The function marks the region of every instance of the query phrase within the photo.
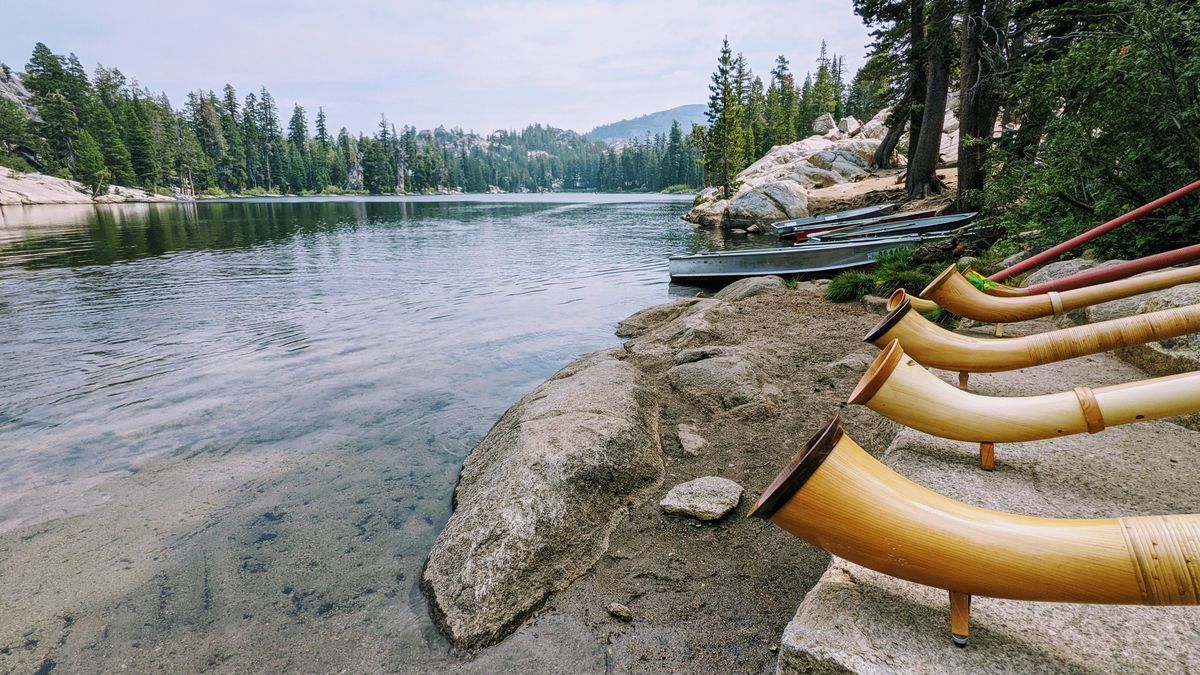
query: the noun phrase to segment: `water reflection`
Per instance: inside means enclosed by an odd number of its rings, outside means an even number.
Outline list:
[[[635,310],[696,289],[667,285],[666,255],[730,245],[678,221],[688,202],[661,198],[559,197],[554,198],[248,201],[182,204],[0,208],[0,423],[0,533],[93,507],[108,499],[100,481],[187,459],[228,467],[233,458],[292,467],[240,497],[222,496],[202,530],[172,524],[161,532],[155,575],[194,584],[196,565],[216,570],[211,593],[228,614],[193,616],[181,609],[178,623],[160,624],[132,603],[76,608],[83,629],[88,611],[111,622],[109,666],[118,667],[146,640],[164,645],[198,625],[211,625],[204,641],[250,629],[245,654],[292,649],[332,630],[279,591],[298,576],[347,612],[385,612],[392,617],[374,642],[404,666],[429,657],[429,623],[415,588],[424,554],[450,511],[449,497],[461,460],[509,404],[574,357],[615,343],[614,324]],[[136,503],[168,489],[148,478],[146,486],[116,497],[150,513],[198,508],[194,491],[163,497],[170,508]],[[81,578],[49,567],[43,585],[61,587],[75,605]],[[12,593],[0,611],[57,611],[54,604]],[[267,511],[292,513],[281,525],[261,522]],[[112,515],[101,531],[120,532],[124,522]],[[0,581],[12,590],[25,585],[5,575]],[[312,557],[329,562],[313,573]]]

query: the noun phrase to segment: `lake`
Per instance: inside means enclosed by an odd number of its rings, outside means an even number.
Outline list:
[[[68,666],[192,667],[199,656],[238,668],[413,666],[445,656],[416,587],[422,559],[450,512],[452,488],[464,457],[510,404],[575,357],[616,344],[615,323],[638,309],[696,291],[668,284],[666,256],[727,245],[679,220],[691,200],[654,195],[503,195],[432,198],[277,199],[158,204],[0,207],[0,460],[0,532],[11,559],[0,575],[5,588],[58,587],[50,596],[21,591],[0,603],[0,631],[42,630],[69,610],[73,632],[100,636]],[[317,633],[361,641],[359,651],[306,652]],[[20,567],[31,540],[54,550],[54,565]],[[387,625],[387,641],[368,640]]]

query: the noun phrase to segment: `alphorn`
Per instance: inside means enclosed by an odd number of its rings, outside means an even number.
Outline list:
[[[1023,321],[1053,315],[1057,316],[1074,309],[1168,288],[1181,284],[1200,281],[1200,266],[1171,269],[1139,277],[1134,277],[1062,292],[1052,291],[1043,294],[1003,297],[990,295],[980,291],[951,265],[930,283],[921,293],[922,297],[957,315],[975,320],[996,323]]]
[[[950,591],[952,639],[958,647],[967,644],[970,600],[975,595],[1019,600],[1103,604],[1200,605],[1200,514],[1093,519],[1042,518],[998,512],[958,502],[909,481],[870,456],[845,433],[836,415],[793,457],[758,500],[749,516],[762,518],[827,551],[852,562],[901,579]]]
[[[925,366],[966,373],[1007,371],[1104,352],[1123,347],[1168,339],[1200,331],[1200,304],[1179,307],[1020,337],[1001,339],[978,338],[948,331],[911,310],[911,305],[901,288],[889,299],[888,307],[891,311],[865,336],[865,341],[884,349],[893,339],[898,339],[907,353]]]
[[[917,430],[948,439],[980,443],[980,464],[986,471],[994,468],[994,443],[1038,440],[1082,433],[1097,433],[1108,427],[1192,413],[1200,410],[1200,372],[1193,372],[1098,388],[1077,387],[1068,392],[1022,397],[993,397],[974,394],[948,384],[907,356],[899,342],[893,339],[873,362],[848,399],[847,403],[864,405],[890,419]]]

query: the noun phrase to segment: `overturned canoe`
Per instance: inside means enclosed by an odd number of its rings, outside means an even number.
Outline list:
[[[883,349],[895,338],[913,359],[926,366],[965,373],[1007,371],[1109,351],[1117,348],[1163,340],[1200,331],[1200,304],[1179,307],[1020,337],[1001,339],[978,338],[945,330],[912,310],[912,306],[901,289],[889,299],[889,313],[866,335],[865,340]]]
[[[852,562],[895,577],[950,591],[952,638],[960,647],[966,643],[971,595],[1021,600],[1107,604],[1200,605],[1200,514],[1099,519],[1068,519],[1033,517],[988,510],[953,500],[909,481],[870,456],[845,433],[836,415],[793,457],[758,500],[750,515],[768,520],[804,540]]]
[[[813,227],[819,227],[832,224],[875,216],[881,216],[895,210],[896,204],[880,204],[803,218],[776,222],[771,225],[772,230],[776,235],[788,234],[800,231],[812,231]]]
[[[1200,411],[1200,371],[1099,388],[1077,387],[1068,392],[1022,397],[994,397],[975,394],[946,383],[907,355],[898,341],[892,340],[877,357],[849,397],[847,403],[862,405],[901,424],[939,437],[964,441],[993,443],[1030,441],[1083,433],[1096,433],[1108,427],[1187,414]]]
[[[887,223],[891,223],[935,216],[937,211],[933,209],[899,213],[893,213],[861,219],[827,222],[802,227],[795,230],[778,233],[779,239],[794,239],[798,241],[804,241],[819,234],[850,228]]]
[[[926,242],[947,239],[953,235],[948,232],[932,233],[863,239],[840,242],[811,242],[795,246],[727,252],[704,253],[687,256],[677,256],[669,258],[669,272],[673,281],[688,283],[725,283],[744,277],[772,275],[789,276],[826,274],[852,268],[871,265],[878,256],[887,251],[910,247]]]
[[[863,237],[890,236],[894,235],[948,230],[952,230],[969,224],[978,216],[976,212],[890,222],[859,226],[855,225],[823,232],[809,237],[809,241],[833,242]]]
[[[1061,314],[1079,308],[1168,288],[1181,284],[1200,282],[1200,266],[1177,268],[1076,289],[1028,295],[1003,297],[982,292],[957,270],[954,265],[950,265],[921,292],[922,297],[957,315],[979,321],[998,323],[1021,321]]]

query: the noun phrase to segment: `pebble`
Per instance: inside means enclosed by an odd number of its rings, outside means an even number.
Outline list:
[[[606,608],[607,612],[613,617],[624,622],[631,622],[633,618],[631,610],[626,606],[620,603],[612,602]]]

